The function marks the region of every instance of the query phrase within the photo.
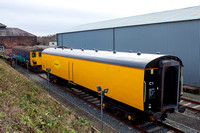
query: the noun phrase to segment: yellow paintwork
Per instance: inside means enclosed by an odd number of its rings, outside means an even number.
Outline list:
[[[42,60],[43,64],[42,68],[45,72],[47,68],[51,68],[51,73],[55,75],[80,85],[97,92],[97,86],[101,86],[104,89],[109,88],[109,92],[105,95],[116,100],[124,103],[141,110],[143,111],[144,109],[143,93],[144,75],[144,69],[140,69],[115,65],[96,62],[83,60],[64,57],[56,56],[54,55],[42,54]]]
[[[102,104],[103,108],[105,108],[105,104],[104,103]]]
[[[182,67],[180,67],[180,85],[179,94],[183,95],[183,80],[182,71]]]
[[[128,116],[128,120],[131,120],[131,116],[129,114]]]
[[[41,53],[41,51],[36,51],[33,53],[36,53],[36,57],[32,57],[32,54],[33,52],[30,52],[30,64],[31,66],[35,66],[42,65],[42,57],[39,57],[39,53]],[[35,64],[33,64],[33,61],[37,63]]]

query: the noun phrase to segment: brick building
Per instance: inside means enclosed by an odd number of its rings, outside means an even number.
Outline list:
[[[4,47],[5,51],[5,52],[7,55],[11,54],[11,50],[13,46],[31,46],[36,45],[37,41],[37,36],[34,35],[20,29],[16,28],[7,28],[6,25],[0,23],[0,47]]]

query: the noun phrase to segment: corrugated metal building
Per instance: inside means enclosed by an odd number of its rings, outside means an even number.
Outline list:
[[[172,54],[177,56],[181,58],[184,64],[183,74],[184,76],[184,84],[195,86],[200,86],[200,6],[188,8],[175,10],[148,14],[137,16],[123,18],[88,24],[78,26],[68,30],[67,32],[57,34],[57,40],[59,46],[64,46],[76,48],[92,49],[95,48],[101,50],[107,50],[109,49],[119,51],[127,51],[131,50],[134,52],[140,51],[144,53],[153,53],[160,52],[164,54]]]
[[[0,47],[4,47],[5,51],[5,52],[7,55],[11,54],[11,50],[13,46],[21,45],[24,46],[31,46],[36,45],[37,41],[37,36],[34,35],[20,29],[16,28],[7,28],[6,25],[0,23]]]

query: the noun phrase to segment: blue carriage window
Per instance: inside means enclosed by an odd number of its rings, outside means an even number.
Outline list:
[[[42,53],[40,51],[39,53],[39,57],[42,57]]]
[[[32,57],[36,57],[36,53],[33,52],[32,55]]]

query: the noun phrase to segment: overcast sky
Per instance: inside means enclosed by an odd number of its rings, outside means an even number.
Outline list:
[[[163,11],[182,8],[190,7],[195,6],[200,6],[200,0],[0,0],[0,22],[10,27],[16,27],[24,30],[38,36],[45,36],[67,31],[67,29],[71,28],[78,25],[94,22],[112,19],[137,15]]]

